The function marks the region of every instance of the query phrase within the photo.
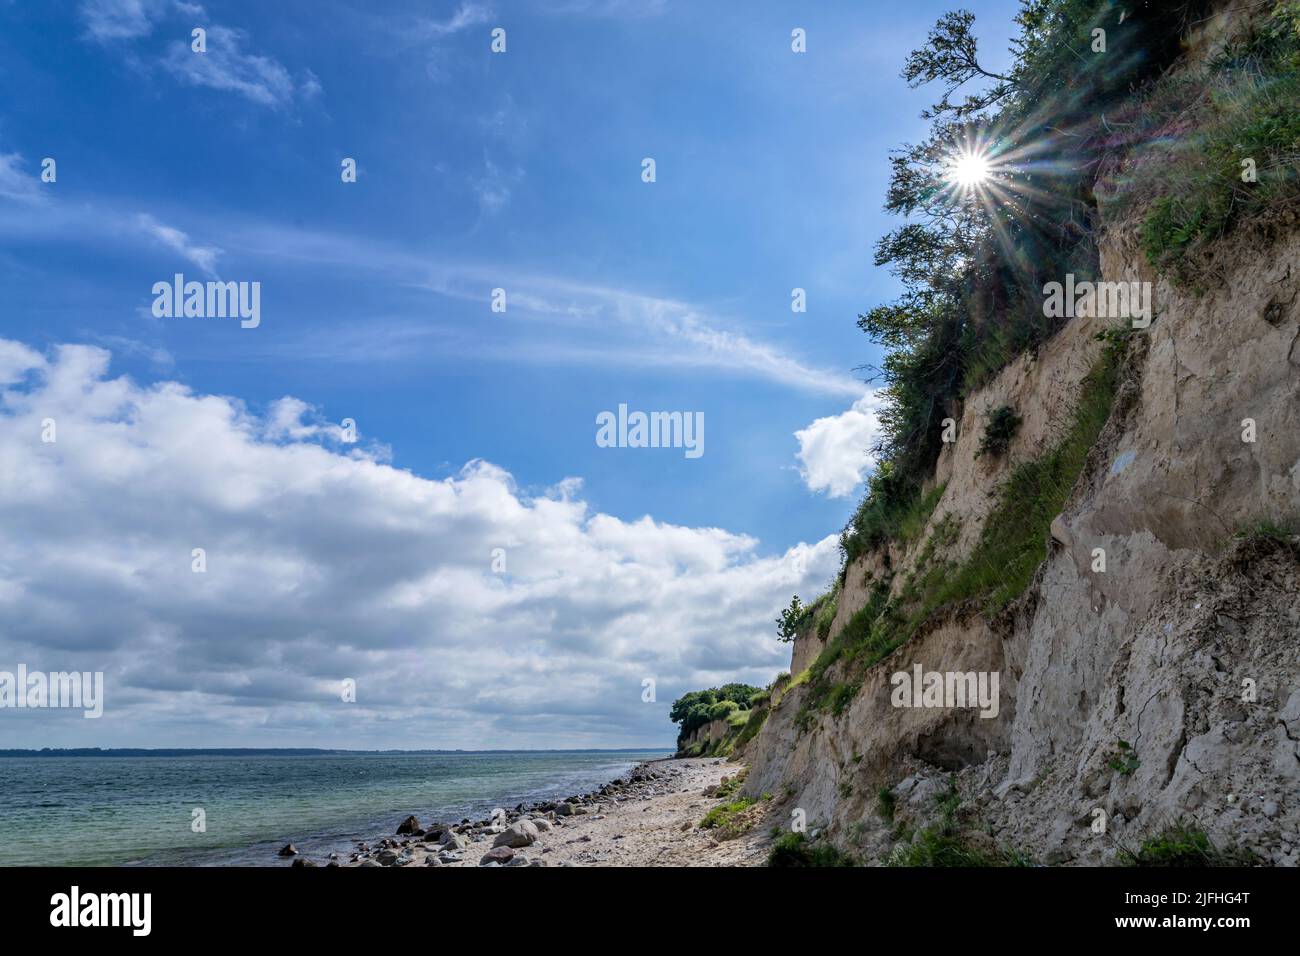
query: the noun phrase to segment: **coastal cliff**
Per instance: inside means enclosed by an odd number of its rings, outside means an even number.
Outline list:
[[[770,689],[750,739],[731,753],[749,766],[741,794],[768,800],[775,825],[803,820],[837,858],[870,864],[1096,864],[1180,861],[1294,866],[1300,863],[1300,408],[1300,239],[1296,179],[1300,140],[1296,87],[1300,7],[1232,3],[1135,5],[1156,31],[1173,32],[1172,52],[1113,97],[1109,111],[1073,124],[1073,135],[1090,140],[1080,201],[1097,291],[1132,290],[1131,311],[1118,317],[1093,304],[1069,314],[1030,347],[1012,351],[933,414],[946,432],[921,470],[917,490],[892,511],[877,483],[845,536],[845,564],[831,591],[807,607],[794,637],[791,672]],[[979,275],[959,306],[976,327],[1007,305]],[[1258,168],[1276,171],[1267,182],[1247,176]],[[1268,186],[1267,203],[1248,191]]]

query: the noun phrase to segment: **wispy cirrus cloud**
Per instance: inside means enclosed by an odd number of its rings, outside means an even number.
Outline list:
[[[207,11],[201,5],[180,0],[85,0],[79,8],[85,37],[107,46],[126,44],[134,61],[138,55],[130,44],[150,36],[162,21],[186,19],[190,27],[202,27],[206,32],[204,52],[193,51],[188,39],[170,42],[158,62],[165,71],[186,85],[234,93],[260,105],[282,110],[295,102],[309,100],[321,93],[321,83],[310,69],[303,70],[297,77],[274,57],[247,51],[248,36],[245,31],[209,21]]]
[[[86,37],[104,43],[135,39],[146,36],[151,33],[156,22],[164,16],[171,5],[169,0],[83,0],[78,11],[82,21]]]
[[[142,233],[176,252],[190,262],[210,275],[216,276],[216,261],[222,250],[213,246],[204,246],[193,243],[185,232],[160,222],[149,214],[142,213],[137,215],[136,222]]]
[[[35,203],[41,201],[39,182],[38,178],[21,168],[23,158],[19,153],[0,154],[0,198],[23,203]]]
[[[179,80],[190,85],[237,93],[255,103],[277,109],[287,107],[297,99],[308,99],[320,93],[320,83],[310,70],[304,72],[301,79],[295,79],[288,69],[271,57],[245,52],[247,35],[244,31],[217,25],[207,27],[207,52],[195,53],[187,43],[178,41],[171,44],[162,60],[163,67]]]

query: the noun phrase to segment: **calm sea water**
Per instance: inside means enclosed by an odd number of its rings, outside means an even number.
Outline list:
[[[350,852],[353,839],[390,835],[404,816],[414,812],[423,822],[485,817],[494,808],[585,792],[619,776],[643,760],[667,756],[666,751],[620,752],[515,752],[381,755],[371,754],[130,757],[21,757],[0,759],[0,865],[286,865],[275,854],[287,841],[320,863],[330,851]],[[206,833],[191,832],[192,810],[206,810]]]

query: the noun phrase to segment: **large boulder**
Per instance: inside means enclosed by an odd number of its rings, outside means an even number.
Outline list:
[[[414,815],[410,815],[401,822],[396,831],[397,835],[410,834],[414,834],[422,830],[418,820]]]
[[[277,852],[280,857],[288,857],[297,855],[299,851],[291,843],[285,845],[282,849]]]
[[[557,816],[569,816],[575,814],[575,807],[572,803],[564,802],[557,805],[554,811]]]
[[[520,848],[530,846],[537,841],[540,833],[532,821],[521,820],[516,822],[497,835],[493,843],[494,847],[503,847]]]
[[[499,846],[490,850],[480,858],[480,866],[495,864],[499,866],[508,864],[515,854],[513,849],[505,846]]]
[[[451,831],[447,831],[444,835],[441,841],[441,846],[446,850],[462,850],[469,846],[470,840],[461,834]]]

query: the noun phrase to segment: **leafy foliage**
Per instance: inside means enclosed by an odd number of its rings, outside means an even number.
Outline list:
[[[811,609],[801,603],[799,598],[796,594],[792,598],[790,606],[782,610],[776,622],[778,627],[778,639],[784,642],[793,641],[803,626]]]
[[[738,683],[730,683],[717,688],[688,692],[674,702],[670,710],[670,720],[680,725],[678,744],[679,751],[684,740],[697,729],[713,720],[713,708],[721,702],[731,702],[733,706],[726,713],[731,713],[738,709],[748,709],[751,698],[761,692],[760,688]]]
[[[1104,117],[1139,83],[1157,75],[1180,53],[1179,30],[1202,12],[1205,1],[1022,0],[1012,67],[1002,73],[981,65],[972,14],[961,9],[941,17],[922,48],[908,56],[901,75],[911,85],[939,84],[942,97],[925,115],[934,121],[927,141],[902,147],[890,158],[891,178],[884,207],[905,222],[878,242],[874,262],[889,267],[905,286],[901,297],[860,315],[858,326],[887,351],[880,367],[867,369],[882,388],[881,434],[874,452],[879,465],[868,483],[866,498],[840,538],[846,564],[892,537],[900,516],[917,503],[942,449],[942,419],[955,417],[963,396],[987,381],[1016,354],[1037,348],[1064,321],[1043,316],[1041,286],[1071,272],[1081,281],[1097,278],[1098,260],[1092,234],[1097,211],[1091,183],[1114,136]],[[989,168],[988,181],[970,189],[955,185],[950,171],[955,157],[977,155]],[[1093,52],[1093,29],[1106,30],[1107,52]]]

